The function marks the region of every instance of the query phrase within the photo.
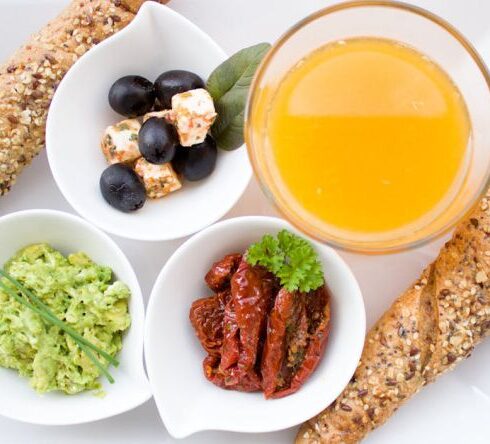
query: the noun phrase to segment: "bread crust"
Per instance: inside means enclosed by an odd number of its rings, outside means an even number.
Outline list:
[[[360,442],[370,431],[380,426],[407,400],[425,386],[469,356],[474,348],[490,331],[490,214],[489,205],[490,191],[472,213],[459,224],[452,238],[442,249],[438,257],[409,289],[399,297],[377,322],[367,335],[360,363],[352,380],[333,404],[301,427],[296,438],[296,444],[348,444]]]
[[[69,5],[53,20],[35,34],[0,67],[0,197],[8,192],[21,172],[42,149],[45,142],[45,127],[48,109],[55,90],[62,78],[77,59],[93,46],[126,26],[132,19],[145,0],[75,0]],[[163,0],[159,3],[167,3]]]

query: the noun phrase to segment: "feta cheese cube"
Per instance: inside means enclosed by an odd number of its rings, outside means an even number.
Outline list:
[[[150,112],[144,115],[143,118],[143,123],[147,121],[149,119],[153,117],[161,118],[166,120],[169,124],[174,124],[175,120],[175,113],[171,110],[163,110],[159,111],[156,111]]]
[[[140,158],[136,163],[134,169],[136,173],[142,180],[146,189],[148,197],[154,199],[163,197],[170,193],[180,189],[182,185],[177,175],[173,169],[171,163],[166,163],[159,165],[150,163],[143,158]]]
[[[109,164],[112,164],[126,162],[131,162],[142,156],[138,147],[138,135],[141,125],[137,119],[127,119],[106,128],[101,143],[102,150]]]
[[[188,147],[203,142],[217,115],[215,111],[213,100],[208,92],[204,89],[195,89],[183,93],[177,94],[172,97],[172,109],[175,115],[175,122],[181,145]]]

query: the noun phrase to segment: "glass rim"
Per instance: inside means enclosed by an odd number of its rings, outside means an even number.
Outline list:
[[[280,213],[284,217],[297,228],[301,231],[321,242],[328,244],[340,250],[365,254],[381,254],[396,253],[420,247],[441,237],[454,228],[464,217],[468,215],[483,197],[490,186],[490,169],[462,210],[454,216],[440,228],[424,236],[407,242],[400,236],[389,241],[393,245],[383,246],[376,245],[386,241],[353,241],[329,235],[325,230],[320,230],[322,235],[314,233],[308,223],[302,224],[284,210],[270,191],[269,187],[261,173],[252,144],[252,131],[251,118],[255,102],[257,97],[258,85],[263,78],[266,70],[275,55],[292,36],[315,21],[325,16],[350,9],[376,7],[395,9],[414,14],[435,24],[451,35],[464,49],[469,55],[481,73],[490,94],[490,73],[486,64],[472,43],[454,26],[436,14],[421,7],[396,0],[350,0],[323,8],[307,16],[289,28],[272,46],[259,65],[253,79],[247,101],[245,112],[245,126],[244,133],[247,150],[252,167],[259,184],[268,199]]]

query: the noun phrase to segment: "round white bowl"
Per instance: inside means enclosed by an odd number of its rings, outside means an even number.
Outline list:
[[[45,242],[66,254],[82,251],[86,253],[97,263],[109,266],[113,269],[115,277],[128,285],[131,291],[131,296],[129,306],[132,322],[123,339],[123,348],[118,357],[120,365],[117,369],[111,366],[110,371],[116,382],[110,385],[103,377],[101,380],[106,396],[102,398],[88,392],[70,396],[54,392],[42,395],[37,394],[29,385],[27,379],[18,376],[16,371],[0,368],[0,415],[26,422],[47,425],[66,425],[90,422],[113,416],[135,408],[149,399],[151,395],[143,364],[143,340],[144,306],[140,287],[132,266],[117,245],[104,233],[80,218],[66,213],[49,210],[29,210],[10,214],[0,218],[0,265],[2,265],[21,248],[31,244]]]
[[[214,262],[228,253],[243,252],[252,242],[256,242],[266,233],[274,234],[285,228],[300,234],[286,221],[276,218],[256,216],[235,218],[218,223],[193,236],[176,251],[163,268],[154,286],[149,303],[145,331],[145,357],[149,379],[159,412],[170,434],[178,439],[203,430],[223,430],[239,432],[269,432],[294,426],[312,417],[332,402],[347,384],[355,370],[361,354],[365,333],[365,312],[361,292],[355,277],[340,256],[331,248],[309,239],[316,249],[323,264],[327,284],[332,294],[332,317],[331,332],[325,355],[316,371],[300,390],[291,396],[275,400],[265,400],[262,393],[245,393],[220,389],[205,379],[202,368],[202,362],[205,355],[195,335],[189,320],[189,310],[193,301],[212,293],[204,284],[204,275]]]
[[[51,104],[47,124],[46,145],[50,167],[56,183],[66,199],[80,215],[104,230],[122,237],[140,240],[168,240],[183,237],[196,232],[220,219],[236,202],[243,193],[251,178],[251,168],[244,146],[232,152],[220,151],[216,168],[212,175],[205,180],[195,183],[185,182],[182,189],[162,199],[148,201],[141,210],[130,214],[119,212],[107,204],[100,193],[99,180],[102,172],[108,166],[100,148],[100,140],[105,128],[123,119],[110,108],[107,97],[111,84],[123,75],[138,74],[153,80],[162,72],[172,69],[185,69],[198,73],[204,80],[226,58],[226,54],[211,38],[188,20],[165,6],[152,2],[146,2],[132,23],[124,29],[95,47],[82,57],[69,71],[59,86]]]

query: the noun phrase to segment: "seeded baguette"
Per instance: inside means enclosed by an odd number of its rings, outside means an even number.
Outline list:
[[[6,62],[0,68],[0,197],[8,192],[21,172],[42,149],[45,142],[45,126],[48,109],[55,90],[61,79],[77,59],[93,46],[123,28],[133,19],[136,12],[145,0],[75,0],[61,14],[37,33]]]
[[[427,384],[454,367],[465,358],[469,357],[473,349],[490,331],[490,227],[489,192],[472,214],[459,225],[452,239],[444,246],[435,262],[428,266],[419,279],[404,293],[395,302],[368,333],[360,363],[351,382],[332,405],[301,427],[296,439],[296,444],[348,444],[360,442],[370,431],[380,426],[407,400]]]

